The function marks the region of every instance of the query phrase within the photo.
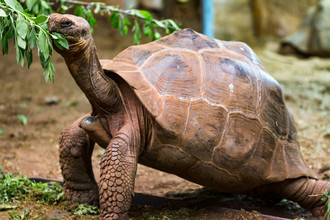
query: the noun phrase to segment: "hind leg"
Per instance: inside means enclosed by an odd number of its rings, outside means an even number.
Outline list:
[[[60,165],[64,181],[63,187],[65,195],[67,199],[75,202],[93,204],[95,205],[98,204],[98,187],[94,178],[91,162],[91,158],[94,146],[94,142],[89,139],[87,134],[83,129],[79,127],[79,122],[84,118],[91,114],[87,114],[77,120],[70,126],[61,133],[60,142],[59,154],[60,160]]]
[[[308,178],[303,177],[295,179],[289,179],[282,182],[270,184],[258,187],[254,190],[254,194],[262,198],[267,199],[280,199],[285,198],[296,202],[304,208],[310,211],[315,217],[319,217],[324,215],[324,207],[327,201],[322,201],[321,199],[322,195],[326,190],[330,190],[330,182],[321,180],[310,179]]]

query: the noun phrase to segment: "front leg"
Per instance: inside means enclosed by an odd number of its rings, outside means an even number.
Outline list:
[[[78,125],[82,118],[84,118],[91,114],[85,115],[77,120],[70,126],[61,133],[60,142],[59,153],[60,161],[60,165],[64,181],[63,186],[64,193],[67,199],[75,202],[93,204],[95,205],[98,204],[98,188],[94,178],[91,162],[91,157],[94,145],[94,143],[88,137],[85,131],[78,126]]]
[[[99,199],[101,212],[100,217],[102,219],[128,219],[128,210],[131,204],[132,197],[134,193],[134,184],[137,165],[137,158],[138,146],[134,140],[134,136],[132,132],[130,133],[130,128],[126,129],[124,128],[112,139],[101,159],[101,176],[99,186]]]

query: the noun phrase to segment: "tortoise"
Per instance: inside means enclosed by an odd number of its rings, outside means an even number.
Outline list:
[[[84,92],[92,107],[92,111],[78,119],[60,134],[60,164],[64,180],[64,193],[69,200],[85,203],[100,204],[100,219],[124,219],[128,217],[128,212],[134,191],[134,181],[138,163],[170,173],[199,184],[222,192],[237,193],[248,193],[265,199],[286,198],[297,202],[317,216],[321,216],[325,202],[320,200],[322,192],[330,188],[329,182],[320,180],[308,166],[301,153],[293,117],[284,102],[280,86],[266,71],[250,47],[240,42],[227,42],[209,38],[190,29],[184,29],[150,43],[127,48],[111,60],[99,60],[88,24],[84,19],[72,15],[52,14],[48,21],[49,32],[58,32],[69,41],[70,48],[56,51],[63,56],[71,74],[80,88]],[[100,161],[100,180],[98,185],[94,178],[91,162],[91,155],[95,142],[106,150]]]
[[[322,0],[316,5],[310,8],[300,28],[295,32],[284,39],[282,41],[279,48],[279,53],[286,55],[287,54],[294,54],[300,57],[308,57],[313,56],[326,57],[330,57],[330,28],[329,24],[330,20],[330,0]]]

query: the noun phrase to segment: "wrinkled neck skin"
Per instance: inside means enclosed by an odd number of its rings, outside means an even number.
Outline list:
[[[122,102],[120,96],[118,87],[114,81],[105,75],[98,58],[95,45],[93,39],[90,37],[88,40],[74,44],[70,45],[69,50],[63,51],[59,51],[64,58],[71,74],[80,88],[85,94],[91,104],[93,108],[93,112],[108,114],[109,113],[116,113],[120,110],[122,106]]]

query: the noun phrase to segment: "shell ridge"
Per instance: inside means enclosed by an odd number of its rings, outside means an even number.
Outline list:
[[[258,138],[257,138],[255,143],[258,143],[256,144],[260,143],[260,140],[263,129],[264,128],[260,122],[261,121],[259,121],[261,128],[258,134]],[[250,159],[253,159],[254,157],[254,155],[258,147],[256,146],[255,146],[251,154]],[[249,161],[250,160],[246,160],[244,164],[247,164]]]
[[[211,162],[205,161],[200,160],[195,163],[197,164],[194,164],[194,165],[190,167],[190,169],[194,169],[194,167],[196,167],[202,163],[207,164],[214,167],[215,168],[219,170],[224,171],[227,175],[235,177],[238,179],[239,179],[239,175],[238,174],[234,174],[225,169],[225,168],[217,166],[214,162],[210,161]]]
[[[260,76],[258,70],[255,65],[251,65],[250,61],[249,63],[248,61],[248,65],[251,70],[253,70],[250,72],[253,72],[255,78],[256,92],[256,101],[257,105],[256,110],[256,117],[257,115],[259,119],[260,108],[261,102],[261,91],[260,87],[262,86],[258,85],[261,83],[261,80],[259,80]]]
[[[287,106],[286,108],[286,126],[287,124],[286,129],[286,134],[285,138],[288,140],[289,140],[290,130],[290,124],[289,115],[288,111],[289,113]]]
[[[285,153],[286,152],[285,148],[285,144],[283,144],[289,142],[287,141],[279,141],[278,144],[281,144],[283,157],[284,163],[286,165],[285,168],[286,177],[288,178],[289,176],[288,161],[287,157]]]
[[[225,110],[227,111],[226,120],[224,123],[225,123],[225,125],[221,134],[221,136],[218,142],[219,143],[216,143],[213,149],[213,151],[211,156],[211,160],[213,163],[213,160],[215,152],[215,148],[220,147],[224,138],[225,133],[227,125],[227,123],[229,119],[229,112],[226,108]]]
[[[162,96],[167,97],[175,98],[180,100],[184,100],[190,102],[194,102],[199,100],[203,100],[204,101],[208,104],[212,106],[221,107],[227,111],[228,113],[229,111],[226,106],[222,105],[224,104],[217,103],[208,99],[208,98],[203,96],[192,98],[186,99],[188,98],[181,97],[177,97],[172,95],[166,94]],[[244,114],[246,115],[245,112]],[[234,110],[233,112],[235,112]]]
[[[140,70],[144,68],[142,67],[150,61],[148,60],[150,60],[155,56],[158,54],[167,50],[168,49],[164,48],[156,52],[151,55],[144,61],[142,65],[139,66],[139,68]],[[165,47],[163,45],[160,46]],[[143,73],[142,75],[144,75]]]
[[[264,173],[265,179],[269,179],[272,173],[274,162],[275,158],[274,160],[275,155],[274,152],[276,149],[278,145],[277,145],[277,142],[276,144],[275,149],[273,150],[271,158],[269,163],[268,166],[265,167]],[[276,137],[276,143],[277,141],[278,143],[278,140]],[[273,136],[272,132],[269,133]]]
[[[224,50],[225,48],[225,47],[223,43],[223,41],[215,39],[215,43],[217,44],[220,49]]]
[[[237,113],[236,114],[238,113],[250,119],[254,119],[258,121],[261,126],[263,126],[263,125],[258,117],[256,117],[256,115],[249,114],[240,110],[233,110],[229,111],[229,114],[233,114]]]
[[[190,113],[191,109],[191,101],[188,106],[187,111],[185,123],[185,126],[182,133],[180,135],[180,146],[182,142],[182,137],[185,132],[186,132],[189,122]]]
[[[272,155],[271,162],[270,162],[267,175],[265,175],[266,179],[268,179],[274,181],[274,180],[278,181],[286,179],[288,177],[287,162],[283,145],[280,143],[282,143],[277,137],[277,141],[275,149],[273,150]],[[276,169],[278,169],[275,167],[276,161],[279,161],[279,159],[275,157],[277,156],[281,156],[282,162],[281,160],[281,165],[285,165],[285,170],[281,169],[281,176]]]
[[[212,161],[210,162],[203,162],[210,165],[214,167],[219,170],[224,171],[227,175],[235,177],[238,179],[240,179],[238,172],[237,174],[235,174],[233,173],[224,168],[217,165]]]
[[[258,118],[263,126],[263,127],[268,128],[266,129],[272,132],[270,133],[274,133],[271,128],[272,126],[266,122],[260,119],[262,117],[258,117]],[[287,138],[286,138],[288,134],[283,135],[279,133],[276,134],[279,136],[276,136],[277,141],[278,140],[287,140]],[[266,107],[264,106],[263,105],[260,109],[260,112]],[[286,120],[287,120],[287,116],[286,115]],[[289,114],[285,114],[287,115]],[[288,125],[287,126],[288,128]]]
[[[205,62],[201,53],[198,53],[199,60],[199,64],[201,76],[200,87],[200,96],[202,97],[204,95],[205,91],[205,83],[206,73]],[[196,76],[197,78],[197,73]]]
[[[227,114],[225,122],[224,122],[225,124],[223,128],[223,129],[219,143],[219,144],[214,147],[212,153],[211,159],[212,163],[216,164],[214,160],[215,154],[216,149],[220,147],[224,139],[224,135],[225,136],[228,125],[229,117],[230,115],[228,110],[226,109],[227,110]]]
[[[261,79],[262,78],[259,71],[259,68],[255,68],[256,74],[256,81],[257,85],[258,97],[257,96],[258,100],[257,101],[258,105],[256,111],[257,109],[257,115],[260,119],[261,105],[261,99],[263,82]]]

